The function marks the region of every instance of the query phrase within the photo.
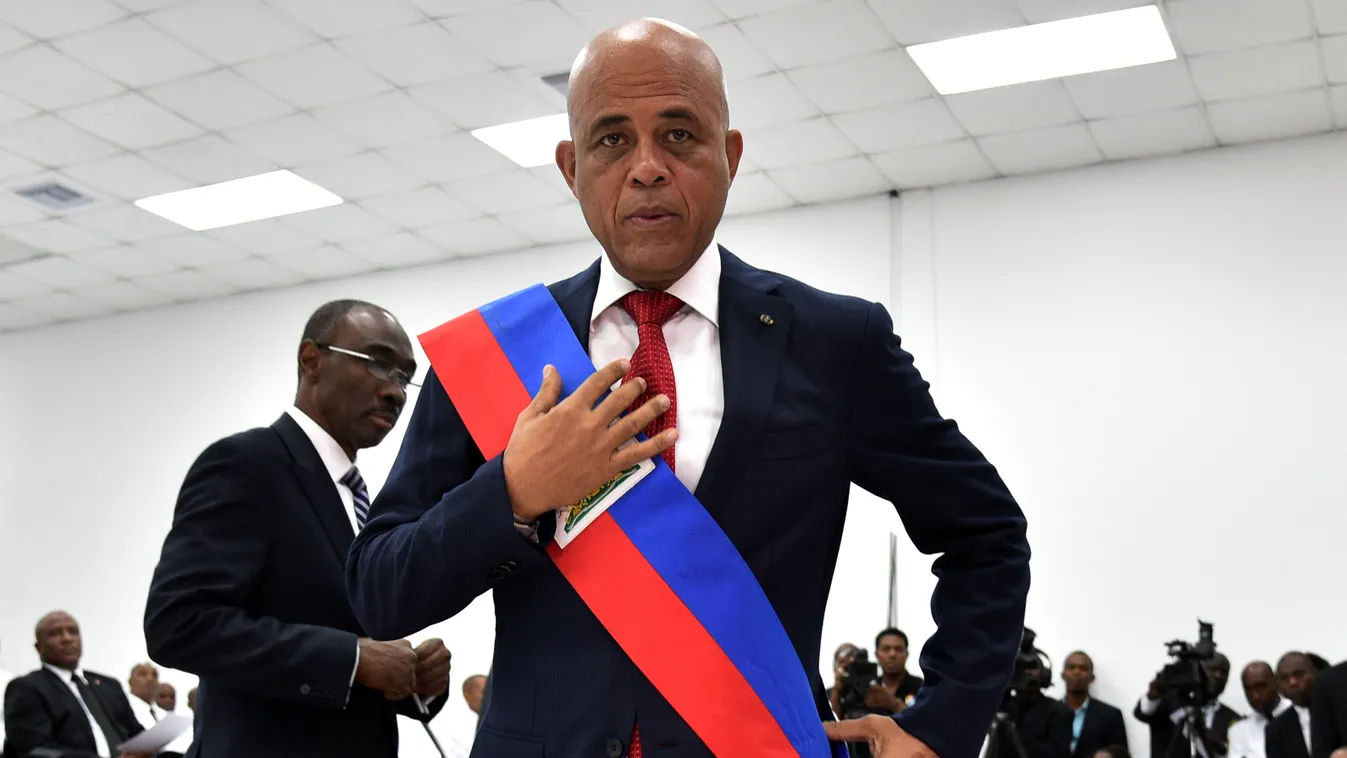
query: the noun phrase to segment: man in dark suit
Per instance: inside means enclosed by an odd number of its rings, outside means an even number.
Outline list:
[[[1093,696],[1091,692],[1091,686],[1095,679],[1092,659],[1084,651],[1075,651],[1068,655],[1064,662],[1061,676],[1066,692],[1062,702],[1072,711],[1072,737],[1070,747],[1071,758],[1092,758],[1096,751],[1106,747],[1118,746],[1128,750],[1128,740],[1121,710]]]
[[[372,304],[347,300],[324,304],[308,321],[298,351],[299,384],[294,406],[270,427],[250,430],[218,441],[201,454],[187,473],[148,596],[144,627],[149,655],[160,663],[201,677],[191,754],[200,758],[314,755],[395,758],[399,738],[395,713],[426,721],[444,705],[450,656],[440,639],[427,640],[414,650],[408,641],[383,642],[372,639],[352,614],[342,579],[348,546],[368,515],[369,495],[354,462],[358,450],[377,445],[397,422],[416,365],[408,336],[391,314]]]
[[[1025,758],[1070,758],[1072,735],[1072,711],[1063,703],[1043,694],[1044,683],[1050,681],[1041,662],[1037,667],[1028,669],[1025,686],[1014,692],[1014,698],[1006,704],[1006,711],[1014,728],[1014,732],[1024,749]],[[1019,754],[1010,739],[1010,731],[994,733],[993,738],[1001,741],[996,750],[997,755],[1013,758]]]
[[[1312,739],[1312,758],[1347,758],[1347,755],[1334,755],[1347,751],[1347,660],[1329,668],[1318,675],[1311,705]]]
[[[1181,727],[1183,710],[1177,702],[1161,690],[1159,672],[1149,685],[1147,693],[1139,700],[1133,712],[1134,717],[1149,726],[1151,758],[1192,758],[1191,738],[1185,727]],[[1207,738],[1202,748],[1209,758],[1219,758],[1227,755],[1229,743],[1229,731],[1232,725],[1241,718],[1239,714],[1219,701],[1219,696],[1224,692],[1230,675],[1230,661],[1224,654],[1219,653],[1202,663],[1207,678],[1210,699],[1200,707],[1201,724]]]
[[[1281,695],[1293,705],[1270,721],[1265,731],[1265,748],[1267,758],[1309,758],[1313,731],[1312,714],[1310,708],[1316,684],[1317,669],[1306,654],[1299,652],[1289,652],[1282,656],[1277,665],[1277,680]]]
[[[730,129],[720,64],[705,42],[675,25],[644,19],[602,34],[581,54],[571,76],[568,103],[572,140],[558,144],[557,160],[606,256],[550,291],[598,372],[562,401],[555,369],[515,427],[503,454],[485,460],[434,371],[427,378],[394,470],[348,560],[348,585],[358,618],[375,634],[396,635],[451,617],[484,592],[493,591],[496,614],[494,672],[473,756],[708,756],[709,749],[616,643],[545,552],[557,509],[578,501],[633,463],[659,455],[717,523],[757,580],[798,659],[780,663],[808,680],[819,719],[830,713],[817,667],[822,622],[852,482],[893,502],[918,550],[939,554],[933,610],[940,627],[923,647],[924,689],[898,716],[872,715],[819,728],[835,741],[868,741],[879,758],[970,758],[984,736],[969,724],[990,722],[1010,676],[1022,629],[1029,574],[1025,518],[996,471],[950,420],[941,417],[882,305],[827,293],[745,263],[716,244],[714,237],[743,148],[743,135]],[[615,452],[616,447],[644,428],[650,438]],[[598,409],[592,403],[627,374],[633,372]]]
[[[12,758],[111,758],[120,744],[143,731],[134,714],[123,689],[115,678],[81,669],[82,637],[78,623],[67,612],[55,611],[44,616],[36,625],[34,645],[44,666],[9,683],[4,695],[4,716],[6,736],[3,754]],[[124,758],[146,758],[137,754],[126,753]]]

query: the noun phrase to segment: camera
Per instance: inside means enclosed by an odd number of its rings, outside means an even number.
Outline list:
[[[1052,686],[1051,666],[1045,653],[1035,647],[1036,633],[1031,629],[1025,626],[1015,661],[1011,679],[1007,689],[1007,694],[1027,689],[1035,681],[1041,689]]]
[[[1159,676],[1159,687],[1162,699],[1171,700],[1181,707],[1204,705],[1211,700],[1209,680],[1205,664],[1216,657],[1216,645],[1213,639],[1213,624],[1199,621],[1199,634],[1197,643],[1190,643],[1180,640],[1166,642],[1167,652],[1174,660],[1163,668]]]
[[[871,713],[865,702],[869,687],[878,679],[879,673],[878,663],[870,660],[867,649],[858,648],[846,669],[839,696],[840,716],[844,718],[855,718]]]

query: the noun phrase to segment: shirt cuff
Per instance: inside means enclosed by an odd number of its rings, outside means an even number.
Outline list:
[[[1144,695],[1139,699],[1138,707],[1141,712],[1146,715],[1153,715],[1158,709],[1161,702],[1157,699],[1152,699]]]
[[[523,522],[518,515],[514,515],[514,527],[520,534],[531,541],[535,545],[539,543],[539,539],[538,535],[539,525],[537,521],[529,522]]]
[[[350,694],[352,689],[353,689],[360,660],[360,646],[358,638],[356,648],[355,661],[353,665],[348,686],[348,691],[345,704],[343,706],[349,705]]]

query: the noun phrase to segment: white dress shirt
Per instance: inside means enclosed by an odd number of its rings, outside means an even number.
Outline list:
[[[724,414],[724,391],[718,325],[719,292],[722,264],[719,246],[714,241],[690,270],[665,291],[685,302],[685,306],[663,326],[675,378],[677,406],[675,424],[679,434],[675,449],[675,475],[689,490],[695,493]],[[639,343],[638,326],[619,302],[623,296],[638,289],[637,285],[619,275],[605,254],[601,259],[598,285],[590,322],[589,355],[596,368],[633,355]]]
[[[1294,705],[1298,717],[1307,752],[1311,749],[1312,742],[1311,735],[1310,710],[1306,707]]]
[[[93,716],[73,680],[73,676],[77,675],[87,683],[88,681],[82,670],[78,669],[74,672],[48,664],[44,664],[45,668],[60,677],[80,704],[85,714],[94,737],[97,754],[103,758],[111,758],[112,752],[105,735]]]
[[[162,713],[158,706],[147,703],[136,695],[130,694],[127,699],[138,722],[146,729],[152,728],[158,720]]]
[[[1229,733],[1229,745],[1228,758],[1266,758],[1265,743],[1265,730],[1271,719],[1256,710],[1231,726]],[[1274,709],[1272,719],[1291,707],[1291,702],[1282,697]]]

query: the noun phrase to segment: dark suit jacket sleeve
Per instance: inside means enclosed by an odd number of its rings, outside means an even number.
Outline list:
[[[432,370],[424,382],[397,458],[385,484],[372,507],[371,520],[353,541],[347,562],[347,586],[355,615],[372,636],[387,639],[404,637],[453,616],[503,578],[548,562],[544,552],[515,530],[500,455],[485,462],[435,374]]]
[[[1312,758],[1328,758],[1334,750],[1347,744],[1337,722],[1338,712],[1347,709],[1347,705],[1336,701],[1347,691],[1347,677],[1343,677],[1347,671],[1340,663],[1320,676],[1314,692],[1310,708],[1311,722]]]
[[[347,701],[357,654],[358,639],[353,633],[317,626],[282,622],[272,617],[252,615],[246,607],[267,558],[269,535],[265,510],[266,498],[255,491],[255,465],[238,441],[227,439],[213,444],[193,463],[182,486],[171,530],[166,538],[148,595],[144,624],[148,653],[157,662],[261,696],[342,709]]]
[[[34,750],[56,751],[67,758],[98,758],[94,753],[68,749],[55,740],[55,727],[37,684],[31,678],[23,677],[11,681],[4,694],[4,717],[6,736],[6,744],[16,756],[26,756]]]
[[[924,381],[892,330],[892,321],[883,306],[871,306],[854,370],[850,430],[852,481],[894,504],[914,545],[925,554],[941,553],[932,568],[938,579],[931,606],[938,631],[924,644],[920,662],[926,682],[915,703],[896,717],[902,726],[944,758],[975,756],[984,734],[968,725],[990,723],[1010,677],[1022,632],[1029,581],[1029,549],[1024,516],[993,467],[959,431],[954,422],[940,417]]]
[[[1170,716],[1172,710],[1167,708],[1165,702],[1161,701],[1159,706],[1153,713],[1147,714],[1141,708],[1143,698],[1139,698],[1134,706],[1133,715],[1139,722],[1149,725],[1153,725],[1157,723],[1171,723]]]

